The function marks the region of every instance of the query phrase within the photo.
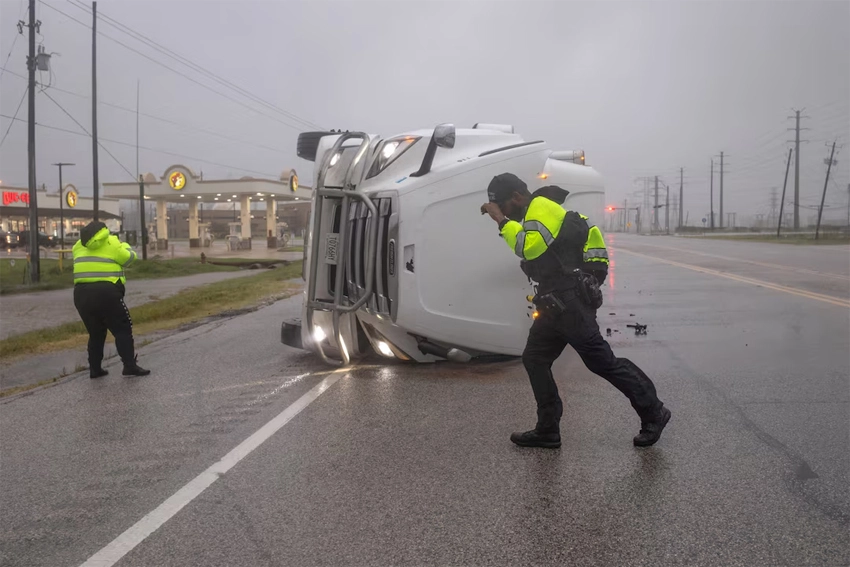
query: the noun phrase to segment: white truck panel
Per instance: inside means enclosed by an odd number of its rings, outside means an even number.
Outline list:
[[[340,333],[350,355],[358,354],[358,319],[372,347],[381,354],[424,362],[437,360],[454,348],[473,356],[482,354],[521,355],[533,312],[527,298],[535,290],[519,267],[520,259],[509,249],[492,220],[480,214],[480,207],[487,199],[487,186],[497,174],[511,171],[526,182],[531,192],[545,185],[558,185],[570,192],[563,207],[586,214],[592,224],[601,224],[604,213],[604,188],[602,176],[590,167],[562,159],[564,152],[554,154],[544,142],[529,143],[507,129],[457,129],[454,147],[439,147],[427,174],[418,177],[410,175],[420,169],[434,129],[409,132],[402,137],[421,137],[375,177],[359,180],[356,190],[392,209],[392,222],[384,216],[365,225],[364,208],[351,210],[360,226],[380,226],[375,278],[383,278],[374,294],[391,294],[392,313],[375,306],[386,302],[386,295],[376,295],[353,316],[342,314]],[[326,257],[327,235],[333,232],[334,198],[325,201],[320,212],[322,228],[316,233],[311,220],[308,250],[318,246],[315,298],[319,301],[334,301],[328,286],[331,268]],[[321,335],[326,335],[330,348],[340,348],[332,334],[331,311],[314,311],[313,320]],[[323,159],[340,136],[332,134],[321,139],[316,150],[314,186],[318,184]],[[372,138],[365,158],[359,166],[364,172],[380,152],[380,139]],[[329,171],[325,174],[323,187],[341,187],[345,171]],[[369,229],[358,238],[351,253],[362,264],[363,244]],[[301,329],[303,348],[316,350],[306,329]],[[344,150],[336,162],[348,167]],[[394,226],[387,237],[386,221]],[[442,349],[439,358],[431,347]],[[419,345],[431,344],[423,353]]]

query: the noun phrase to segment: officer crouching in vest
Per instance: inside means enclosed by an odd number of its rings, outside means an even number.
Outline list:
[[[537,402],[537,425],[533,430],[512,434],[511,439],[516,445],[555,448],[561,445],[559,425],[562,414],[562,404],[551,368],[566,346],[571,345],[589,369],[609,382],[628,398],[641,420],[641,430],[633,440],[634,446],[650,446],[657,442],[672,413],[657,397],[655,386],[648,376],[630,360],[616,357],[600,333],[595,312],[602,304],[599,286],[607,276],[608,258],[601,232],[596,226],[589,226],[586,216],[562,208],[568,192],[556,186],[543,187],[531,195],[524,182],[511,173],[503,173],[493,178],[488,187],[489,202],[480,207],[482,214],[487,213],[498,223],[501,236],[520,259],[523,272],[538,285],[534,300],[539,315],[533,322],[522,358]]]
[[[124,269],[138,257],[127,243],[120,242],[118,238],[112,235],[104,223],[95,221],[80,230],[80,239],[73,247],[74,271],[74,304],[89,334],[88,347],[88,356],[91,378],[99,378],[109,374],[102,366],[107,330],[114,336],[117,351],[123,363],[123,376],[146,376],[151,372],[138,366],[134,348],[131,316],[123,300],[125,293],[125,278]]]

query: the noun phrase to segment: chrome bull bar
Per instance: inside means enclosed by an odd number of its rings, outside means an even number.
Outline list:
[[[348,268],[347,264],[349,257],[347,240],[349,219],[349,209],[353,200],[360,200],[367,207],[373,218],[377,218],[378,212],[374,203],[367,195],[357,190],[366,172],[365,163],[357,182],[352,181],[354,171],[366,155],[371,143],[370,135],[360,132],[347,132],[340,135],[331,150],[325,153],[314,190],[315,200],[313,211],[310,262],[308,274],[308,291],[306,307],[306,328],[322,359],[329,365],[344,366],[350,364],[350,354],[341,333],[340,322],[342,313],[352,313],[364,305],[373,294],[378,230],[375,222],[370,224],[366,235],[367,241],[365,248],[365,287],[358,300],[352,303],[345,294],[343,284]],[[316,296],[319,265],[323,206],[325,198],[341,199],[340,212],[340,226],[338,236],[338,249],[333,302],[318,300]],[[332,157],[342,149],[344,143],[352,139],[362,140],[355,155],[345,173],[342,189],[325,187],[325,181]],[[333,312],[333,334],[342,358],[338,360],[328,356],[319,340],[315,340],[313,315],[316,311]]]

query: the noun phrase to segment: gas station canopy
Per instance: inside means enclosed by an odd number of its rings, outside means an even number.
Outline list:
[[[245,177],[239,179],[205,180],[186,166],[174,165],[167,169],[161,179],[150,173],[143,176],[145,197],[152,200],[163,199],[167,202],[187,202],[188,198],[207,202],[227,202],[227,200],[240,200],[244,197],[250,197],[254,200],[263,200],[271,198],[277,201],[309,200],[311,196],[311,188],[299,185],[296,170],[288,169],[283,171],[279,180]],[[137,199],[139,195],[139,183],[103,183],[104,196],[123,199]]]
[[[189,213],[190,246],[197,246],[200,239],[198,216],[198,203],[219,203],[236,202],[240,204],[241,237],[250,247],[251,235],[251,202],[265,202],[268,230],[271,235],[276,234],[277,201],[310,201],[312,188],[300,186],[295,169],[284,170],[278,180],[244,177],[240,179],[206,180],[196,174],[187,166],[175,165],[166,169],[162,178],[157,178],[152,172],[143,176],[145,198],[157,202],[157,247],[168,247],[167,203],[188,203]],[[139,182],[129,183],[103,183],[103,192],[105,197],[121,199],[138,199],[140,194]],[[277,245],[270,238],[269,246]]]

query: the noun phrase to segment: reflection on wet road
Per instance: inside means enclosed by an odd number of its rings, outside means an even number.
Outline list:
[[[848,247],[806,247],[610,235],[613,269],[598,320],[618,356],[635,359],[652,377],[674,416],[658,445],[641,451],[630,444],[639,426],[626,400],[603,380],[589,373],[569,348],[555,368],[565,406],[560,451],[519,449],[508,441],[509,432],[534,425],[534,403],[521,363],[406,365],[368,362],[337,375],[310,356],[279,345],[279,321],[298,312],[297,299],[188,332],[142,352],[155,373],[147,379],[128,380],[112,375],[102,382],[81,378],[0,404],[0,511],[0,564],[19,566],[77,566],[93,557],[118,566],[307,565],[847,565],[850,561],[850,365],[846,349],[850,339]],[[628,324],[647,324],[647,335],[637,335]],[[330,376],[336,376],[318,396],[310,396]]]

